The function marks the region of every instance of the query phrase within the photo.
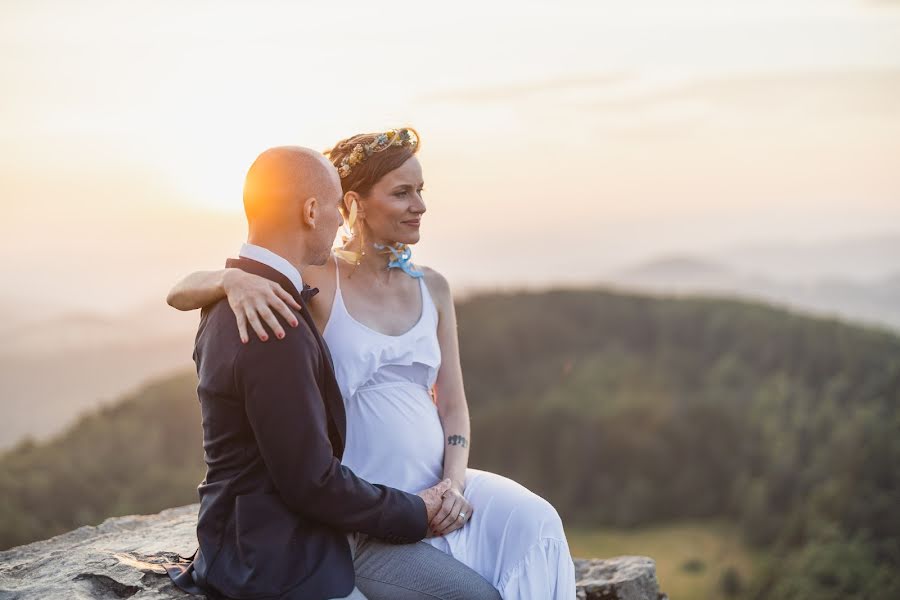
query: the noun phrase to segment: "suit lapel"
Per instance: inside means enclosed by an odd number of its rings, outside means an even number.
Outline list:
[[[312,318],[308,305],[300,298],[296,298],[303,308],[301,314],[310,327],[323,355],[325,392],[324,397],[328,411],[335,424],[337,432],[340,438],[340,446],[337,453],[341,457],[345,446],[346,424],[346,417],[342,394],[337,383],[331,354],[315,323]]]
[[[275,269],[261,262],[242,257],[237,259],[227,259],[225,268],[239,268],[244,271],[266,278],[279,284],[303,307],[300,313],[312,332],[317,342],[323,357],[323,382],[324,386],[323,399],[328,416],[332,421],[339,438],[339,447],[334,449],[338,456],[342,456],[346,441],[346,418],[342,395],[336,381],[332,358],[326,344],[313,320],[308,306],[292,282],[284,275]],[[291,335],[289,330],[286,335]]]

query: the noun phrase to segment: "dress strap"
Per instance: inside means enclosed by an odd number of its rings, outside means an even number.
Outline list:
[[[418,278],[420,286],[422,302],[422,308],[423,314],[427,310],[426,303],[430,306],[430,310],[437,320],[439,316],[436,304],[434,302],[427,285],[423,276]]]

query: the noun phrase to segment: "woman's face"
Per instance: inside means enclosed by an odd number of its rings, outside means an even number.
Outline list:
[[[379,180],[362,200],[363,218],[374,241],[385,243],[396,243],[413,244],[419,241],[421,218],[426,209],[422,196],[424,185],[421,166],[417,158],[413,156],[395,170],[389,172]]]

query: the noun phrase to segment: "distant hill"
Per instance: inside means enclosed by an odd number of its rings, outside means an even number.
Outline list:
[[[714,277],[719,278],[732,275],[732,269],[725,265],[684,255],[676,255],[644,263],[630,271],[633,276],[650,278],[667,277],[684,278],[695,280]]]
[[[175,336],[127,345],[118,344],[91,348],[80,351],[68,351],[21,358],[6,356],[0,357],[0,404],[4,417],[0,422],[0,452],[26,437],[41,440],[58,433],[72,424],[79,415],[100,405],[118,400],[123,393],[134,388],[136,383],[171,373],[174,369],[187,370],[191,364],[191,339],[187,336]]]
[[[900,337],[888,332],[800,314],[757,303],[711,298],[664,298],[595,290],[557,290],[548,293],[478,295],[458,305],[461,356],[472,417],[471,465],[511,476],[552,501],[569,524],[626,526],[688,518],[725,517],[740,525],[746,542],[765,549],[772,561],[763,567],[755,598],[819,597],[830,580],[806,576],[811,568],[844,573],[850,582],[877,577],[885,589],[900,590],[900,515]],[[196,500],[196,486],[204,472],[194,375],[188,373],[157,382],[83,418],[62,435],[44,444],[22,444],[0,457],[0,546],[25,543],[114,515],[151,512]]]
[[[0,329],[4,342],[0,349],[0,359],[7,357],[35,357],[67,351],[79,352],[96,348],[115,346],[133,346],[148,341],[180,336],[193,336],[199,319],[199,312],[179,312],[160,301],[134,307],[126,312],[113,315],[87,312],[66,313],[46,318],[34,318],[6,324]]]
[[[900,331],[900,270],[871,282],[837,278],[804,279],[799,277],[781,280],[720,261],[715,262],[699,257],[678,255],[660,258],[617,271],[603,278],[604,283],[623,289],[666,294],[707,294],[733,296],[776,303],[789,307],[823,315],[832,315],[860,322],[884,326]],[[896,260],[900,267],[900,254]]]
[[[156,305],[138,308],[128,313],[110,317],[87,313],[62,315],[47,320],[25,321],[2,329],[3,343],[0,347],[0,408],[5,416],[0,422],[0,451],[27,436],[40,439],[60,431],[84,411],[113,400],[143,381],[192,366],[191,353],[199,313],[180,313],[160,302]]]
[[[735,245],[721,249],[716,255],[722,261],[742,271],[753,272],[778,280],[809,281],[828,279],[836,279],[860,282],[881,280],[900,269],[900,233],[894,232],[843,237],[817,242],[794,242],[782,241],[760,242]]]
[[[672,255],[641,263],[631,268],[621,270],[610,278],[615,282],[630,285],[636,288],[645,287],[651,290],[659,288],[669,291],[714,290],[727,290],[741,280],[741,274],[728,265],[688,255]]]
[[[45,318],[49,315],[54,316],[58,313],[58,309],[44,304],[38,300],[26,303],[0,295],[0,314],[3,314],[3,319],[0,323],[0,334],[5,334],[9,331],[23,324],[36,321]]]

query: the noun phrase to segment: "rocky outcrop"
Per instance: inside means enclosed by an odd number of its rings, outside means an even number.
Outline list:
[[[667,596],[659,592],[654,559],[642,556],[621,556],[607,559],[575,559],[577,583],[577,598],[585,600],[667,600]]]
[[[174,587],[160,564],[191,554],[196,546],[195,528],[198,504],[165,510],[157,515],[114,517],[97,526],[86,526],[56,537],[0,552],[0,600],[110,600],[128,598],[135,600],[187,600],[192,598]],[[666,597],[658,592],[654,560],[639,556],[622,556],[608,559],[575,559],[579,581],[577,597],[586,600],[660,600]]]

